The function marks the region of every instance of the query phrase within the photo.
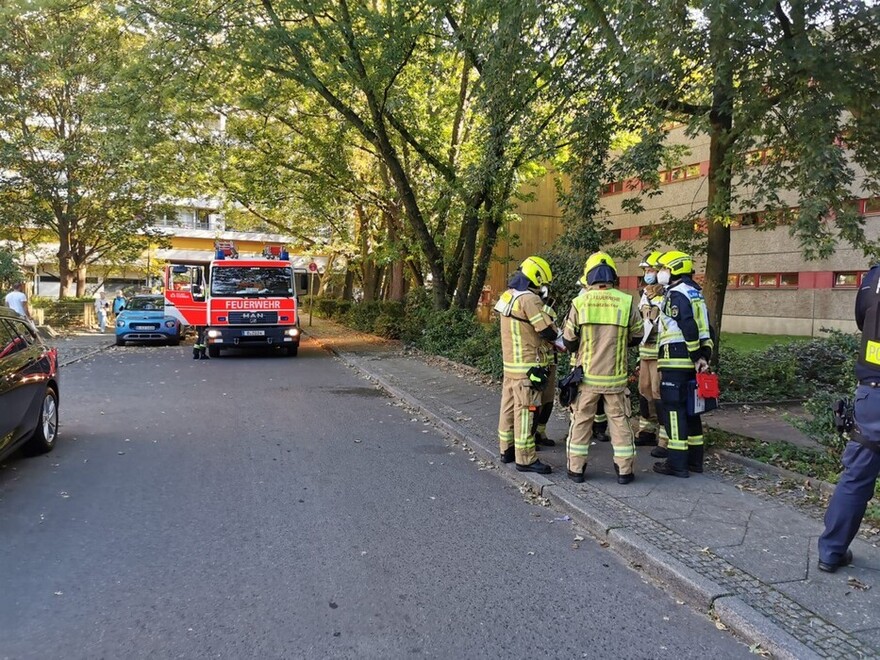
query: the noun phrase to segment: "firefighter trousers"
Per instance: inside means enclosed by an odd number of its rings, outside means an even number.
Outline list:
[[[623,388],[615,392],[597,392],[589,390],[582,385],[572,408],[572,419],[567,440],[567,465],[569,472],[582,473],[587,464],[594,421],[599,403],[603,403],[605,414],[608,420],[615,464],[621,475],[632,474],[635,454],[634,436],[629,421],[631,406],[627,389]]]
[[[697,415],[688,415],[688,397],[694,395],[693,385],[696,375],[695,370],[681,369],[661,369],[660,374],[660,398],[664,421],[668,439],[668,449],[676,451],[686,451],[689,446],[703,446],[704,442],[701,418]]]
[[[502,383],[502,392],[498,427],[499,449],[502,454],[513,444],[515,451],[515,462],[520,465],[531,465],[537,458],[532,427],[533,416],[541,402],[541,392],[531,387],[528,378],[512,378],[505,376]]]
[[[659,447],[667,447],[668,439],[665,426],[660,398],[660,378],[657,359],[647,359],[640,360],[638,389],[640,396],[640,409],[639,432],[657,433]]]

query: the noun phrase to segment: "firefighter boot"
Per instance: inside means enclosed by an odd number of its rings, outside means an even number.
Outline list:
[[[658,447],[654,447],[650,453],[651,456],[657,458],[668,458],[668,451],[666,447],[656,446]]]
[[[586,464],[583,469],[579,472],[567,470],[567,475],[573,482],[578,483],[584,483],[585,477]]]
[[[639,431],[638,435],[634,442],[635,446],[653,446],[657,445],[657,440],[656,433],[647,431]]]
[[[548,474],[552,472],[551,467],[543,463],[539,460],[535,460],[533,463],[526,465],[516,464],[516,470],[522,472],[534,472],[540,474]]]
[[[192,359],[197,360],[199,359],[199,350],[198,345],[194,345],[193,348],[192,355]]]
[[[621,475],[619,466],[615,463],[613,463],[613,467],[615,472],[617,476],[617,480],[618,484],[624,485],[630,483],[634,480],[634,474],[632,473]]]
[[[690,445],[688,448],[688,469],[690,472],[703,473],[704,445]]]
[[[688,465],[688,450],[678,450],[668,449],[668,456],[666,460],[662,462],[656,462],[653,467],[654,471],[660,474],[682,478],[689,478]]]
[[[500,459],[502,463],[509,463],[514,462],[515,458],[515,450],[514,446],[510,446],[502,453]]]

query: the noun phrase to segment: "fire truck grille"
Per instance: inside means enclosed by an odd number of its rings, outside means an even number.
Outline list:
[[[246,311],[244,312],[230,312],[228,316],[230,324],[276,324],[278,315],[275,311]]]

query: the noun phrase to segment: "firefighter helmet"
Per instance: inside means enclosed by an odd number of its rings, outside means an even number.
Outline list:
[[[583,274],[579,281],[582,286],[586,286],[594,284],[598,282],[611,283],[617,276],[617,269],[614,261],[606,252],[596,252],[589,257],[585,263]],[[600,267],[604,267],[602,271],[597,272],[593,277],[590,277],[590,273]]]
[[[692,258],[689,254],[679,251],[670,251],[661,255],[658,261],[659,267],[668,269],[673,277],[692,274],[693,272],[693,262]]]
[[[544,285],[549,285],[552,281],[552,271],[547,261],[540,257],[534,256],[530,256],[523,261],[520,266],[520,270],[535,287],[540,287]]]
[[[658,261],[663,253],[655,250],[646,255],[640,263],[638,267],[645,268],[652,268],[656,269],[658,266]]]

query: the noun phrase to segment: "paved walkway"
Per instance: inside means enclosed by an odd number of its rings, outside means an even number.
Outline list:
[[[482,469],[495,469],[503,476],[528,486],[589,529],[604,544],[610,545],[635,567],[673,589],[681,599],[716,617],[720,622],[779,658],[855,658],[880,656],[880,549],[857,539],[853,545],[854,565],[830,575],[816,569],[816,541],[823,525],[784,503],[770,502],[709,472],[683,480],[654,474],[648,448],[639,448],[634,484],[618,486],[613,472],[610,445],[602,443],[592,446],[586,484],[576,485],[564,476],[564,446],[542,450],[538,456],[555,468],[549,478],[522,474],[496,462],[497,449],[496,428],[500,388],[473,370],[403,349],[400,344],[357,333],[327,321],[315,319],[307,333],[473,449]],[[551,437],[560,438],[566,433],[566,418],[554,415],[547,430]]]
[[[795,428],[784,420],[782,415],[787,414],[797,417],[807,416],[801,405],[786,406],[750,405],[724,407],[706,414],[703,419],[708,426],[739,435],[771,442],[782,441],[807,449],[824,452],[824,447]]]
[[[41,334],[46,342],[51,346],[57,347],[59,356],[59,362],[61,366],[75,362],[98,352],[113,345],[115,341],[115,334],[109,330],[103,334],[95,331],[66,331],[62,334],[47,335],[42,327]]]

